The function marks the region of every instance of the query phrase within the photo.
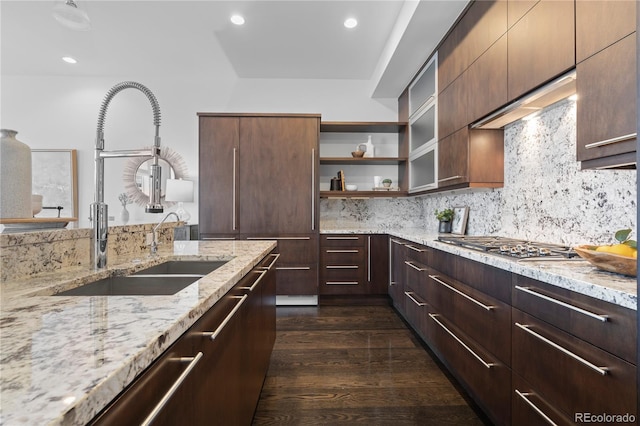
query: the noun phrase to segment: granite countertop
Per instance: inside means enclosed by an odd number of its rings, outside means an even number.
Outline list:
[[[108,270],[96,272],[81,268],[72,268],[20,281],[3,282],[0,316],[0,391],[1,395],[0,424],[57,425],[75,425],[86,424],[138,375],[158,357],[265,256],[276,246],[274,241],[178,241],[172,248],[161,250],[155,258],[111,258]],[[169,260],[186,260],[191,259],[229,261],[223,266],[177,293],[169,296],[50,296],[55,293],[113,274],[126,274]]]
[[[327,227],[322,227],[320,232],[324,234],[356,233],[367,234],[378,234],[383,233],[447,252],[531,278],[564,288],[608,302],[632,309],[637,311],[637,279],[599,270],[585,260],[551,261],[547,260],[519,262],[511,258],[494,255],[444,243],[437,241],[438,233],[415,228],[397,229],[376,229],[357,226],[336,226],[331,228]]]

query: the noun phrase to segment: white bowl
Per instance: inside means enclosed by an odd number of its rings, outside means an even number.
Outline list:
[[[357,185],[353,184],[347,184],[345,187],[347,191],[356,191],[357,189]]]

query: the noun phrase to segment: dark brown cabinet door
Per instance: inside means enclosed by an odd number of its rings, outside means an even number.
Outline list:
[[[469,180],[468,169],[469,143],[468,145],[469,131],[465,126],[464,128],[439,141],[438,146],[438,183],[439,187],[448,186],[465,183]]]
[[[565,1],[541,0],[508,31],[508,94],[509,100],[515,99],[575,66],[575,32],[574,1]]]
[[[577,157],[578,161],[592,160],[593,167],[607,166],[635,161],[636,139],[636,79],[637,75],[636,52],[636,37],[635,32],[577,65]],[[611,163],[598,161],[606,157],[612,157]],[[591,167],[589,163],[582,163],[583,168]],[[617,160],[615,156],[622,156]]]
[[[367,256],[368,267],[367,271],[369,286],[369,294],[378,295],[382,295],[387,294],[387,290],[389,279],[389,244],[387,235],[368,235],[368,258]]]
[[[468,85],[467,89],[468,121],[473,122],[479,119],[503,105],[507,102],[507,35],[502,37],[492,46],[475,62],[470,67],[467,72],[468,73],[467,80]]]
[[[199,167],[200,173],[199,196],[199,233],[204,234],[223,234],[232,236],[238,233],[237,218],[238,182],[239,128],[239,117],[216,117],[200,116],[199,121]]]
[[[317,229],[317,216],[316,212],[317,200],[317,153],[319,129],[318,118],[290,117],[242,117],[240,121],[240,141],[241,151],[239,169],[240,192],[239,197],[240,225],[243,233],[309,233]]]
[[[469,124],[469,111],[467,103],[468,87],[467,81],[468,73],[464,73],[443,90],[438,97],[438,138],[441,140]]]
[[[396,309],[404,316],[406,315],[405,306],[405,301],[406,297],[404,293],[405,289],[405,278],[404,274],[405,269],[406,251],[407,250],[403,241],[393,237],[389,239],[390,251],[390,265],[391,271],[390,271],[389,294]]]
[[[576,0],[576,59],[578,63],[636,31],[636,1],[618,0]]]

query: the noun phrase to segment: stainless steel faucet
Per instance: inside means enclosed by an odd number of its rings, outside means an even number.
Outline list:
[[[151,186],[150,191],[149,202],[144,210],[148,213],[163,213],[163,207],[160,202],[161,179],[161,168],[158,163],[158,159],[160,152],[160,138],[159,134],[160,118],[160,109],[155,95],[145,86],[136,82],[127,81],[117,84],[107,92],[100,108],[98,119],[95,152],[95,199],[91,206],[91,218],[93,227],[91,261],[94,269],[106,268],[107,262],[108,212],[108,206],[104,202],[104,158],[140,157],[153,157],[153,162],[150,173]],[[134,88],[144,93],[150,101],[153,111],[155,131],[154,145],[151,149],[104,151],[104,124],[106,112],[110,102],[116,94],[127,88]]]
[[[151,255],[155,255],[157,252],[157,241],[156,232],[158,228],[162,225],[169,216],[173,215],[176,217],[176,221],[180,222],[180,219],[177,213],[173,212],[169,212],[153,229],[152,234],[152,241],[150,247],[150,251]]]

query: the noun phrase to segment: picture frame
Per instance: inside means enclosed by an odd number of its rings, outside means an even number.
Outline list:
[[[466,229],[468,218],[469,208],[470,207],[466,206],[453,207],[454,213],[452,223],[451,234],[465,235]]]
[[[73,149],[32,149],[32,193],[43,195],[43,210],[36,215],[35,219],[46,218],[67,218],[71,221],[76,221],[78,212],[78,188],[77,165],[77,151]]]

